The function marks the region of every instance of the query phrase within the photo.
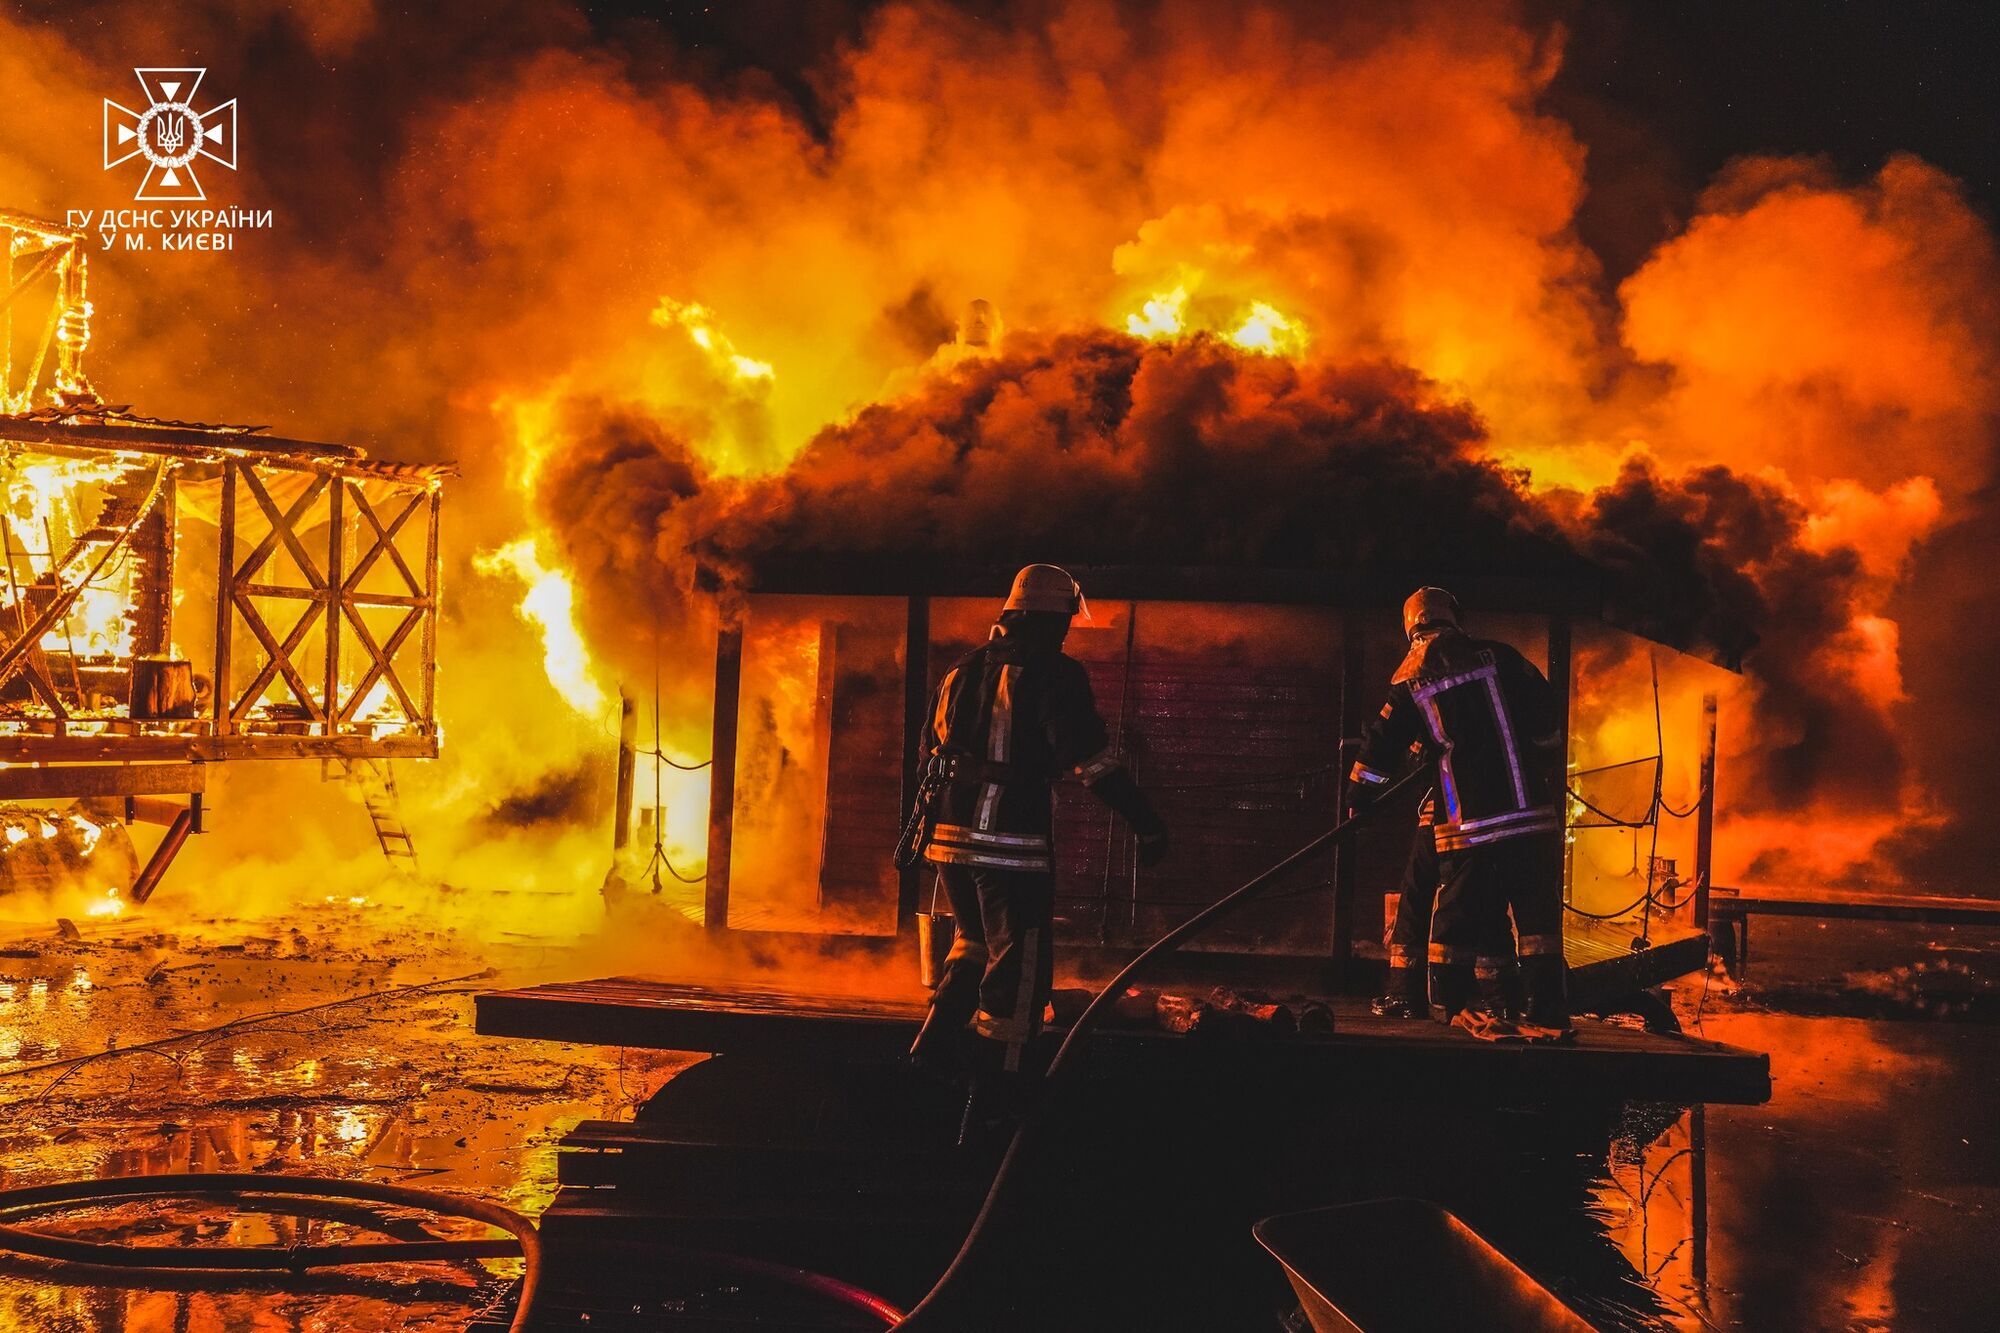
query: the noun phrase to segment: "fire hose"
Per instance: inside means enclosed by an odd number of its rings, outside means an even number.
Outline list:
[[[38,1213],[109,1204],[134,1198],[251,1197],[360,1200],[475,1220],[511,1233],[511,1239],[435,1239],[312,1245],[172,1248],[88,1241],[0,1223],[0,1248],[42,1258],[156,1275],[207,1272],[301,1274],[310,1269],[401,1262],[521,1257],[524,1267],[510,1333],[525,1333],[540,1280],[541,1250],[534,1223],[512,1210],[483,1200],[405,1186],[321,1177],[273,1176],[251,1173],[193,1173],[179,1175],[117,1177],[0,1191],[0,1213]]]
[[[1368,806],[1347,817],[1171,930],[1136,955],[1093,998],[1070,1027],[1045,1073],[1038,1112],[1026,1115],[1013,1133],[980,1209],[954,1258],[926,1296],[894,1328],[904,1333],[922,1333],[926,1330],[962,1330],[964,1324],[955,1322],[947,1304],[992,1231],[991,1224],[1007,1194],[1017,1166],[1059,1076],[1069,1068],[1071,1056],[1113,1002],[1151,961],[1172,951],[1212,923],[1252,899],[1287,872],[1324,849],[1345,841],[1356,829],[1385,807],[1391,798],[1430,772],[1429,767],[1419,766],[1379,791]]]
[[[183,1175],[120,1177],[0,1191],[0,1214],[49,1212],[140,1198],[268,1196],[374,1202],[480,1221],[510,1233],[513,1239],[434,1239],[316,1245],[170,1248],[87,1241],[0,1223],[0,1249],[67,1262],[157,1275],[193,1272],[304,1272],[311,1269],[393,1262],[457,1260],[521,1256],[525,1266],[509,1333],[526,1333],[540,1282],[541,1246],[533,1222],[509,1209],[480,1199],[367,1181],[235,1173],[192,1173]],[[922,1301],[904,1316],[870,1294],[819,1274],[777,1265],[711,1255],[744,1272],[814,1292],[871,1315],[906,1333],[955,1328],[946,1305],[988,1238],[1040,1116],[1030,1113],[1015,1130],[982,1204],[955,1257]],[[1113,1001],[1144,968],[1238,907],[1308,858],[1344,840],[1426,771],[1419,767],[1383,789],[1369,807],[1341,821],[1162,936],[1134,957],[1098,992],[1070,1027],[1044,1075],[1044,1095],[1072,1065],[1071,1057]]]
[[[384,1204],[479,1221],[511,1233],[511,1238],[406,1240],[312,1245],[175,1248],[93,1242],[0,1223],[0,1249],[42,1258],[164,1278],[189,1273],[303,1273],[308,1270],[376,1264],[522,1257],[524,1268],[509,1333],[524,1333],[533,1317],[540,1282],[541,1250],[535,1224],[513,1210],[479,1199],[402,1186],[333,1178],[232,1173],[196,1173],[180,1175],[119,1177],[0,1191],[0,1214],[41,1213],[104,1205],[137,1198],[240,1197],[268,1196],[312,1200],[345,1199]],[[718,1252],[678,1251],[679,1257],[744,1277],[766,1280],[799,1290],[894,1326],[902,1314],[874,1294],[831,1277],[788,1265]]]

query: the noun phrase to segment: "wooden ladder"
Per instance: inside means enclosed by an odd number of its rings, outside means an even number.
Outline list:
[[[390,761],[383,759],[334,757],[322,760],[322,780],[344,779],[360,795],[385,858],[392,866],[400,863],[413,874],[417,869],[418,863],[414,842],[400,815],[400,802]]]

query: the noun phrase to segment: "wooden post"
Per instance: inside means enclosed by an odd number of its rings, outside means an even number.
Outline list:
[[[330,736],[337,734],[341,711],[339,696],[339,652],[345,597],[344,497],[349,483],[343,477],[335,476],[332,481],[329,511],[328,564],[323,598],[325,606],[323,631],[325,639],[323,734]]]
[[[425,598],[427,605],[423,624],[421,706],[424,716],[421,721],[425,729],[434,734],[436,713],[435,687],[438,650],[438,627],[440,612],[440,533],[442,486],[440,480],[430,482],[425,564],[426,580]]]
[[[614,853],[623,851],[629,842],[634,799],[637,730],[636,705],[630,694],[620,689],[620,730],[617,762],[613,845]]]
[[[708,851],[704,898],[704,926],[711,934],[728,930],[729,884],[743,635],[740,627],[725,627],[718,632],[715,674],[711,760],[711,801]]]
[[[225,459],[222,466],[217,565],[216,623],[212,691],[214,735],[223,736],[233,730],[232,707],[234,702],[230,676],[235,587],[235,559],[236,461]]]
[[[1547,640],[1548,678],[1556,705],[1556,723],[1560,789],[1557,794],[1557,803],[1565,825],[1563,850],[1561,895],[1565,904],[1571,900],[1572,876],[1566,826],[1569,808],[1567,792],[1570,768],[1570,725],[1573,681],[1572,652],[1573,623],[1568,612],[1556,612],[1550,616]]]
[[[1717,735],[1717,695],[1709,693],[1703,696],[1696,828],[1695,863],[1696,884],[1694,908],[1694,922],[1697,929],[1709,929]]]
[[[1343,613],[1341,625],[1341,672],[1339,684],[1339,736],[1336,747],[1335,798],[1337,807],[1344,792],[1351,746],[1358,742],[1365,719],[1370,695],[1365,678],[1365,631],[1363,617],[1351,608]],[[1353,926],[1358,886],[1357,870],[1359,859],[1354,839],[1333,850],[1334,897],[1332,927],[1333,984],[1339,984],[1352,970]],[[1343,812],[1336,808],[1335,819]]]
[[[154,504],[135,529],[132,546],[139,560],[133,585],[133,657],[161,656],[170,653],[175,541],[176,481],[171,469],[162,478]]]
[[[930,701],[929,670],[930,604],[928,596],[911,596],[907,603],[903,695],[903,744],[901,782],[902,814],[907,815],[914,805],[924,757]],[[920,901],[925,865],[920,862],[898,872],[897,934],[914,933]]]

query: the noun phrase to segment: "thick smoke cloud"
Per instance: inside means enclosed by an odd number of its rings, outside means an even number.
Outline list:
[[[1735,662],[1749,657],[1757,680],[1758,779],[1741,785],[1746,807],[1788,810],[1871,803],[1900,776],[1900,746],[1885,720],[1853,707],[1826,664],[1843,649],[1862,564],[1851,548],[1812,549],[1806,509],[1784,487],[1713,464],[1671,477],[1646,459],[1630,459],[1613,484],[1591,494],[1538,495],[1525,478],[1494,463],[1478,416],[1402,366],[1306,363],[1243,354],[1207,336],[1167,345],[1103,333],[1016,338],[1002,355],[963,361],[816,437],[782,474],[745,484],[707,475],[687,446],[645,419],[581,405],[542,502],[595,596],[614,609],[687,594],[661,577],[701,565],[737,577],[772,559],[865,556],[1002,565],[1032,560],[1403,573],[1414,579],[1465,573],[1601,583],[1628,628]]]
[[[1930,876],[1993,824],[1976,796],[1983,685],[1960,650],[1994,621],[1987,559],[2000,383],[2000,272],[1991,231],[1943,172],[1905,155],[1858,181],[1792,157],[1734,162],[1650,255],[1619,257],[1615,289],[1575,227],[1603,154],[1550,103],[1564,32],[1510,3],[1313,4],[1039,0],[1001,6],[815,4],[775,47],[733,16],[714,45],[683,50],[660,28],[555,5],[103,1],[0,15],[0,204],[48,214],[119,201],[98,164],[98,100],[130,87],[132,64],[187,59],[242,102],[242,170],[212,181],[216,202],[275,208],[279,225],[224,254],[99,258],[93,371],[111,398],[166,415],[252,422],[466,465],[447,514],[446,759],[408,787],[447,837],[500,788],[531,794],[603,747],[610,719],[566,715],[511,583],[471,568],[473,554],[531,536],[575,579],[582,629],[606,681],[649,682],[656,657],[688,706],[666,730],[691,755],[704,743],[703,642],[715,613],[695,574],[817,544],[950,552],[1087,531],[1195,560],[1602,569],[1656,625],[1744,655],[1756,710],[1723,771],[1726,809],[1791,812],[1776,838],[1817,845],[1815,819],[1904,832],[1885,849]],[[1275,305],[1310,335],[1292,362],[1242,356],[1198,339],[1143,349],[1118,334],[1145,302],[1181,288],[1189,327],[1226,331],[1254,300]],[[926,366],[972,296],[995,301],[1013,331],[1001,357]]]

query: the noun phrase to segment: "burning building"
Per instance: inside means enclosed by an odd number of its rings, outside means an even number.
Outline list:
[[[388,760],[438,755],[435,685],[441,485],[450,468],[374,462],[354,447],[277,438],[258,428],[158,420],[100,400],[82,369],[91,319],[84,234],[13,214],[0,214],[0,245],[8,253],[7,376],[0,384],[0,534],[6,583],[0,591],[0,800],[78,802],[47,828],[91,830],[66,859],[77,863],[129,840],[104,831],[133,820],[166,824],[166,836],[134,879],[106,882],[105,910],[148,899],[190,832],[200,832],[208,765],[229,760],[316,759],[379,785]],[[13,366],[13,314],[45,280],[52,288],[43,335],[17,382]],[[8,880],[28,860],[18,824],[8,826]],[[385,852],[409,854],[408,836],[386,827]]]
[[[1186,849],[1163,866],[1141,869],[1130,837],[1076,787],[1059,788],[1056,823],[1058,928],[1071,959],[1114,958],[1149,941],[1335,820],[1359,732],[1401,656],[1400,582],[1310,570],[1083,568],[1091,617],[1073,630],[1067,650],[1086,664],[1115,743]],[[954,658],[986,639],[1006,570],[820,559],[761,569],[718,649],[705,874],[654,881],[713,930],[838,937],[892,954],[932,892],[922,869],[895,871],[885,856],[915,789],[935,683]],[[1217,967],[1351,984],[1381,957],[1386,893],[1395,887],[1412,830],[1381,826],[1203,944]],[[1704,946],[1693,928],[1706,887],[1708,846],[1674,845],[1695,861],[1681,877],[1634,859],[1636,874],[1598,872],[1607,849],[1587,844],[1570,884],[1578,958],[1619,958],[1628,989],[1700,967]],[[1457,581],[1484,632],[1522,644],[1567,700],[1603,694],[1571,679],[1580,633],[1596,662],[1616,657],[1632,637],[1605,625],[1602,591],[1587,583],[1517,582],[1473,577]],[[1638,752],[1632,773],[1574,778],[1572,853],[1598,829],[1646,829],[1660,818],[1650,788],[1662,757]],[[1702,743],[1692,724],[1671,740],[1691,758]],[[1713,782],[1696,795],[1699,819],[1713,825]],[[648,810],[636,841],[651,847],[657,824]],[[1657,952],[1635,955],[1642,934]]]
[[[1702,895],[1742,885],[1732,919],[1845,892],[1871,911],[1927,912],[1912,891],[1976,877],[1997,837],[1981,784],[1994,739],[1976,661],[1990,639],[2000,280],[1986,173],[1924,134],[1825,132],[1950,103],[1839,19],[1693,40],[1643,6],[860,0],[786,12],[755,2],[636,17],[620,5],[320,6],[106,3],[0,21],[0,194],[50,214],[99,202],[102,107],[139,59],[202,59],[243,109],[222,191],[276,222],[226,251],[107,253],[92,276],[132,318],[91,324],[77,235],[23,218],[10,228],[0,792],[31,805],[0,828],[15,883],[95,870],[127,901],[157,883],[125,820],[194,830],[217,761],[317,757],[338,772],[439,753],[401,776],[430,876],[403,882],[423,911],[501,961],[545,949],[476,1002],[486,1031],[723,1054],[640,1119],[597,1108],[564,1148],[557,1227],[600,1241],[632,1221],[587,1193],[650,1180],[716,1186],[669,1223],[704,1241],[752,1177],[781,1193],[816,1126],[782,1122],[790,1107],[848,1106],[802,1073],[831,1049],[887,1059],[908,1042],[913,922],[931,887],[888,864],[939,666],[980,637],[1012,566],[1057,559],[1082,573],[1097,616],[1072,637],[1117,738],[1178,829],[1171,861],[1141,868],[1114,824],[1069,793],[1058,810],[1064,955],[1090,980],[1328,822],[1350,743],[1396,656],[1392,601],[1420,581],[1454,585],[1473,620],[1566,683],[1572,794],[1567,892],[1577,963],[1627,991],[1702,961]],[[1595,1025],[1582,1050],[1493,1057],[1374,1027],[1347,999],[1342,1034],[1245,1059],[1128,1031],[1102,1043],[1108,1065],[1255,1084],[1273,1105],[1407,1083],[1460,1105],[1634,1096],[1759,1102],[1770,1087],[1758,1056]],[[1367,984],[1407,827],[1375,825],[1202,943],[1185,972],[1352,991]],[[311,887],[376,873],[373,843],[329,844],[293,792],[241,781],[239,838],[196,843],[232,882]],[[81,372],[95,337],[139,402],[208,421],[288,421],[327,438],[429,441],[468,462],[445,512],[440,469],[119,408]],[[1674,1131],[1667,1176],[1633,1184],[1637,1233],[1705,1148],[1698,1117]],[[411,1116],[383,1140],[425,1143],[426,1092],[350,1118]],[[1606,103],[1639,70],[1662,70],[1664,109]],[[44,1053],[30,1003],[4,1036],[31,1072]],[[37,940],[0,985],[57,985]],[[690,994],[703,970],[790,995]],[[910,1133],[880,1176],[932,1179]],[[845,1128],[909,1127],[889,1097]],[[1896,1240],[1878,1241],[1858,1285],[1896,1267]],[[1707,1263],[1696,1221],[1674,1264]],[[54,315],[19,318],[48,283]]]

